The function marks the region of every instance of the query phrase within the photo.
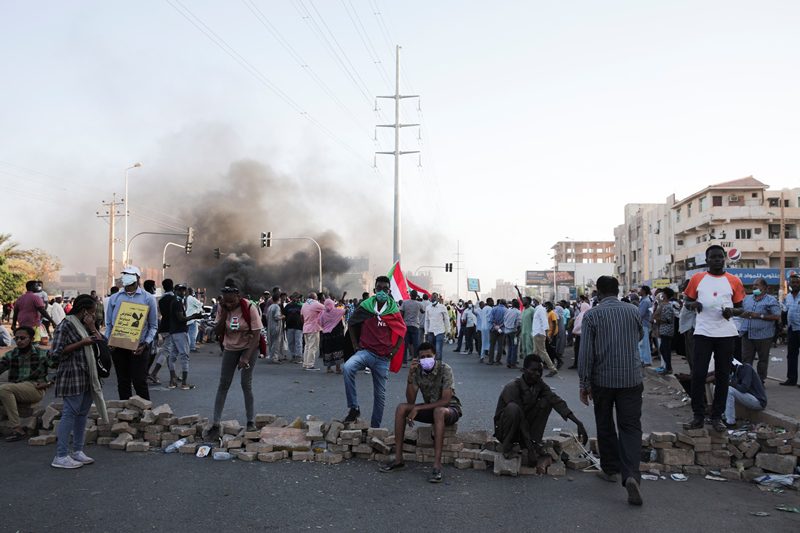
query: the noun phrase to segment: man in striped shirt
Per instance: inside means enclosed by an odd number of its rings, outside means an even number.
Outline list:
[[[586,405],[593,400],[597,431],[598,444],[602,471],[597,474],[606,481],[616,482],[621,480],[628,493],[628,502],[633,505],[641,505],[639,464],[641,451],[641,416],[643,388],[638,344],[644,332],[637,308],[618,299],[619,285],[616,277],[602,276],[597,279],[598,304],[586,312],[582,324],[580,355],[579,359],[580,399]],[[616,414],[616,429],[614,422]]]

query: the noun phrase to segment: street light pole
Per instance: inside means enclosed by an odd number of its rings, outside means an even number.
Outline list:
[[[125,169],[125,190],[124,194],[125,214],[124,224],[125,242],[123,260],[123,266],[127,265],[128,257],[128,231],[129,207],[129,192],[128,181],[129,171],[134,168],[138,168],[143,165],[140,161]]]
[[[166,251],[169,246],[174,246],[183,249],[187,248],[185,246],[177,243],[171,242],[167,242],[163,248],[162,257],[162,282],[165,277],[165,271],[168,266],[166,263]]]
[[[322,281],[322,259],[321,248],[318,242],[314,239],[310,237],[269,237],[273,240],[307,240],[313,242],[316,246],[318,250],[318,257],[319,273],[318,282],[319,292],[322,292],[323,288]]]

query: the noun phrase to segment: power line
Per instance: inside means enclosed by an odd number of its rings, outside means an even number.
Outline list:
[[[391,87],[391,82],[382,61],[374,46],[355,8],[350,0],[340,0],[363,44],[379,73],[390,89]]]
[[[280,32],[275,25],[271,23],[267,17],[259,7],[251,0],[241,0],[245,5],[253,14],[261,24],[278,42],[297,63],[314,81],[344,112],[359,128],[363,128],[364,126],[353,113],[315,71],[311,66],[292,46],[289,42]],[[372,137],[367,131],[368,136],[372,139]]]
[[[344,148],[360,161],[365,162],[359,152],[339,137],[306,111],[293,99],[268,78],[230,45],[187,7],[178,0],[165,0],[168,4],[211,41],[235,61],[260,83],[266,87],[299,114],[305,118],[332,140]]]

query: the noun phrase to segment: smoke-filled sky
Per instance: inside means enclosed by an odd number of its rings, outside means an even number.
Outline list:
[[[402,92],[422,95],[421,113],[411,99],[403,103],[402,121],[423,124],[420,142],[415,128],[404,128],[402,149],[423,151],[403,158],[403,262],[406,270],[452,261],[459,241],[466,271],[489,290],[497,279],[522,280],[526,269],[548,267],[549,246],[561,239],[611,239],[625,203],[662,201],[671,193],[684,196],[711,183],[752,175],[776,188],[796,184],[800,79],[800,4],[791,1],[559,2],[388,2],[384,0],[207,2],[182,0],[31,2],[10,0],[0,4],[0,118],[0,193],[5,201],[1,232],[10,232],[24,246],[48,249],[63,258],[67,271],[90,271],[105,264],[107,225],[95,217],[100,201],[122,191],[125,168],[140,160],[144,166],[131,171],[131,233],[189,224],[206,228],[219,200],[246,199],[253,208],[240,222],[242,242],[257,246],[259,233],[325,235],[342,256],[370,253],[375,271],[388,271],[392,244],[392,158],[379,155],[375,173],[372,152],[392,150],[391,130],[375,131],[373,125],[392,121],[392,101],[380,101],[381,114],[373,113],[374,95],[393,93],[393,43],[402,44]],[[229,188],[243,187],[235,176],[242,170],[264,178],[257,198]],[[160,244],[143,241],[132,257],[142,264],[160,264]],[[186,268],[202,268],[210,236],[198,237],[197,258],[173,257]],[[288,257],[307,248],[287,244],[268,251]],[[436,280],[455,290],[455,276],[435,270]]]

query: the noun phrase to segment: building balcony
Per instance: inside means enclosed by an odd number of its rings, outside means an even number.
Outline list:
[[[733,221],[753,220],[768,223],[779,223],[781,218],[780,207],[770,207],[763,205],[757,206],[733,206],[711,207],[702,212],[693,214],[691,218],[686,218],[684,213],[680,221],[674,224],[676,236],[684,235],[695,230],[707,228],[713,225],[727,224]],[[800,208],[784,208],[784,219],[786,223],[796,223],[800,218]]]

